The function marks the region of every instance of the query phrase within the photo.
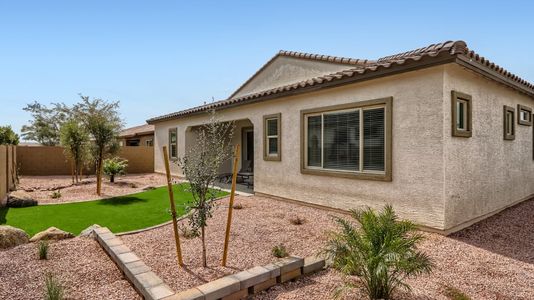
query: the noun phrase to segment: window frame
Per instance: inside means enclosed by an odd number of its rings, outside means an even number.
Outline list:
[[[503,108],[503,139],[506,140],[515,140],[516,127],[515,122],[515,109],[514,107],[506,106],[506,104]],[[508,121],[507,119],[508,113],[511,113],[513,118],[510,123],[506,122]],[[508,123],[512,126],[511,131],[512,129],[512,134],[508,134]]]
[[[277,114],[264,115],[263,118],[263,159],[266,161],[281,161],[281,121],[281,113],[275,113]],[[277,135],[273,135],[269,136],[268,133],[268,128],[267,124],[269,120],[274,120],[272,119],[277,119]],[[269,154],[269,138],[277,138],[277,154]]]
[[[532,126],[533,124],[533,120],[532,109],[529,107],[519,104],[518,103],[517,108],[518,113],[517,116],[518,123],[519,125]],[[529,119],[525,121],[521,119],[521,112],[523,111],[527,112],[527,115]]]
[[[170,128],[168,132],[168,145],[169,149],[168,151],[169,159],[174,161],[178,159],[178,132],[177,128]],[[171,134],[174,133],[176,137],[175,148],[176,146],[176,156],[173,157],[172,154],[172,145],[174,144],[171,144]]]
[[[383,98],[349,103],[310,109],[301,110],[301,120],[300,124],[301,130],[300,145],[301,149],[300,168],[302,174],[318,175],[367,180],[388,181],[392,181],[392,107],[393,97]],[[384,118],[385,126],[385,140],[384,171],[362,170],[364,154],[364,136],[360,133],[360,167],[358,171],[353,171],[326,169],[319,167],[307,166],[307,121],[308,117],[328,113],[361,110],[363,116],[363,110],[378,108],[385,108]],[[363,118],[360,117],[360,130],[363,130]],[[323,154],[320,159],[323,160]]]
[[[468,138],[472,137],[472,99],[471,95],[456,91],[452,90],[451,93],[451,132],[452,136],[457,137],[461,137]],[[457,126],[458,117],[457,112],[457,106],[460,100],[467,103],[467,107],[466,118],[467,120],[466,125],[467,129],[459,129]]]
[[[145,146],[149,147],[153,147],[153,139],[149,139],[145,140]]]

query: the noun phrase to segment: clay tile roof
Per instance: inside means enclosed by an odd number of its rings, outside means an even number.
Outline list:
[[[148,124],[143,124],[145,125],[134,126],[136,127],[127,128],[123,130],[119,133],[119,137],[123,138],[127,137],[131,137],[141,135],[153,134],[154,130],[154,125]]]
[[[231,96],[227,99],[199,106],[146,120],[149,123],[156,122],[210,110],[231,107],[279,97],[309,90],[314,90],[318,87],[328,87],[365,80],[412,70],[416,67],[422,68],[439,64],[456,62],[472,70],[515,89],[534,98],[534,85],[516,75],[493,63],[469,49],[464,41],[447,41],[442,43],[434,44],[421,48],[380,58],[376,61],[345,58],[288,51],[281,51],[278,55],[283,55],[302,58],[346,63],[352,66],[342,71],[307,79],[302,81],[239,97]]]

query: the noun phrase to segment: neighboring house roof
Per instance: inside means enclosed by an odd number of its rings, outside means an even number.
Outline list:
[[[468,49],[467,44],[463,41],[448,41],[438,44],[434,44],[418,49],[380,58],[376,61],[333,57],[294,52],[282,51],[265,65],[232,95],[234,95],[272,61],[280,55],[289,55],[294,57],[318,60],[345,62],[350,65],[344,70],[307,79],[302,81],[236,97],[231,97],[227,99],[160,116],[146,120],[150,124],[214,109],[220,109],[267,100],[289,95],[293,95],[314,90],[342,85],[386,76],[447,63],[455,62],[486,77],[506,85],[529,96],[534,98],[534,85]]]
[[[119,137],[122,138],[126,138],[138,136],[149,135],[154,133],[154,125],[148,124],[144,124],[146,125],[142,125],[129,128],[125,129],[119,133]]]

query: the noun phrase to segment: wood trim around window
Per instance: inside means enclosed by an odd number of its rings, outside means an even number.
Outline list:
[[[300,136],[300,169],[302,174],[317,175],[366,180],[387,181],[392,181],[392,109],[393,97],[388,97],[372,100],[355,102],[337,105],[301,110],[301,116],[300,125],[301,129]],[[321,113],[340,110],[349,109],[363,108],[377,105],[385,105],[385,111],[385,168],[384,172],[379,173],[365,172],[355,172],[339,171],[319,169],[312,169],[306,168],[305,153],[306,149],[305,120],[306,115],[314,113]]]
[[[515,125],[515,108],[508,106],[505,105],[503,108],[503,136],[504,140],[515,140],[515,134],[516,130]],[[510,112],[513,114],[513,118],[514,118],[511,123],[512,129],[512,134],[507,134],[508,125],[507,120],[507,113]]]
[[[467,138],[472,137],[472,98],[470,95],[453,90],[451,93],[451,130],[452,136],[457,137],[463,137]],[[462,100],[467,102],[467,130],[461,130],[457,128],[457,104],[458,100]]]
[[[266,161],[281,161],[281,154],[282,150],[281,145],[281,136],[282,132],[281,127],[281,112],[276,114],[272,114],[263,116],[263,159]],[[277,122],[277,151],[278,149],[277,155],[269,155],[268,150],[269,142],[268,144],[267,132],[268,128],[267,127],[267,120],[276,118]]]
[[[533,121],[532,110],[530,107],[524,106],[520,104],[517,105],[517,109],[518,113],[517,114],[518,124],[527,126],[531,126],[533,125]],[[521,111],[525,111],[528,112],[529,120],[525,121],[521,120]]]

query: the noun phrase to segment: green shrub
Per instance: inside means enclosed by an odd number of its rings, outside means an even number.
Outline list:
[[[48,242],[44,241],[40,241],[38,246],[39,258],[41,260],[47,260],[48,258],[48,252],[49,246]]]
[[[54,199],[58,199],[62,197],[61,190],[55,190],[57,191],[53,191],[51,195],[49,196]]]
[[[110,182],[114,183],[115,176],[125,174],[125,171],[128,165],[128,161],[120,158],[118,157],[108,159],[104,160],[103,166],[103,170],[105,174],[109,176],[110,180]]]
[[[327,256],[333,260],[333,267],[348,275],[358,275],[370,299],[390,299],[394,291],[399,287],[410,291],[410,286],[405,283],[405,278],[412,277],[431,272],[433,265],[429,257],[425,254],[417,250],[417,245],[424,237],[417,232],[416,225],[409,221],[399,221],[392,207],[388,204],[381,212],[377,213],[369,208],[362,210],[352,210],[352,218],[360,224],[356,227],[350,221],[340,218],[335,218],[342,231],[332,233],[324,251]],[[355,285],[347,282],[343,288],[350,288]]]
[[[463,292],[455,287],[449,286],[445,285],[447,286],[444,286],[444,293],[446,297],[452,300],[471,300],[471,298]]]
[[[272,248],[272,254],[274,257],[281,258],[288,256],[288,253],[286,248],[284,245],[280,244],[281,245],[277,245]]]
[[[290,223],[293,225],[301,225],[305,223],[306,219],[302,217],[298,216],[295,216],[290,218]]]
[[[47,300],[60,300],[64,299],[64,293],[63,288],[59,281],[50,273],[45,274],[45,279],[46,289],[44,298]]]

